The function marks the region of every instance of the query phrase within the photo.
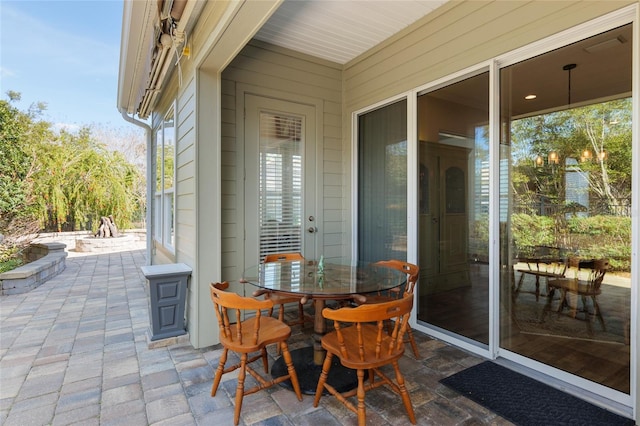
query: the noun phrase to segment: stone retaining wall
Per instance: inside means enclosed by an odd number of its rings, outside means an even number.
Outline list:
[[[77,241],[81,239],[93,237],[93,233],[90,231],[75,231],[71,232],[63,232],[41,233],[31,242],[37,243],[60,242],[66,244],[67,251],[75,251]],[[128,229],[120,232],[125,235],[132,235],[137,243],[138,242],[146,241],[146,230],[142,229]]]
[[[57,275],[65,269],[66,265],[65,260],[68,254],[65,250],[66,245],[58,242],[44,243],[32,244],[29,248],[26,254],[26,258],[29,263],[12,270],[0,274],[0,295],[18,294],[27,292],[37,287],[51,278]]]

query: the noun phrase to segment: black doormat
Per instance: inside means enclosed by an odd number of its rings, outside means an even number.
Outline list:
[[[601,408],[533,379],[489,361],[481,363],[439,381],[445,385],[515,424],[524,426],[535,425],[604,425],[608,426],[621,425],[634,425],[634,421]]]

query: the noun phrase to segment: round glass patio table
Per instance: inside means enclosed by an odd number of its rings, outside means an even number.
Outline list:
[[[303,295],[303,303],[309,299],[313,300],[315,313],[314,320],[314,342],[312,346],[294,350],[291,353],[303,394],[314,394],[326,352],[321,347],[320,340],[326,332],[326,322],[322,315],[326,300],[349,300],[354,299],[361,303],[365,301],[367,294],[382,292],[403,285],[406,281],[406,274],[398,270],[368,262],[349,263],[345,262],[322,262],[306,260],[272,262],[253,266],[245,270],[241,281],[257,287],[254,296],[270,291],[282,294]],[[343,367],[335,357],[327,381],[340,391],[344,392],[357,386],[357,377],[355,371]],[[273,365],[271,375],[277,377],[288,374],[281,356]],[[284,386],[291,386],[289,381],[285,381]]]

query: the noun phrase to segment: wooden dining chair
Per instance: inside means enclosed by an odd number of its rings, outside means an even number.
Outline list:
[[[404,261],[396,260],[377,261],[376,264],[398,270],[407,274],[407,280],[403,286],[391,289],[382,294],[367,295],[364,304],[382,303],[401,298],[408,294],[413,295],[416,283],[419,277],[420,268],[416,265]],[[407,333],[403,337],[404,343],[410,343],[413,353],[418,360],[420,356],[410,325],[407,325]],[[356,300],[356,303],[361,304],[363,303]]]
[[[546,284],[546,291],[549,292],[548,280],[564,278],[568,265],[568,259],[561,248],[542,246],[535,246],[531,256],[518,256],[518,264],[524,264],[525,266],[515,268],[515,272],[520,274],[519,280],[515,285],[512,293],[514,301],[522,291],[524,281],[526,276],[532,276],[535,280],[535,289],[534,293],[538,302],[540,293],[540,281],[544,280]]]
[[[273,292],[265,292],[265,298],[271,299],[275,305],[279,306],[278,319],[284,321],[285,304],[296,303],[298,307],[298,318],[294,320],[286,323],[291,326],[298,325],[304,327],[305,321],[313,324],[314,320],[312,316],[304,314],[304,304],[301,302],[304,295],[284,295]],[[304,261],[304,257],[299,252],[294,252],[290,253],[279,253],[266,255],[264,259],[264,263],[291,261],[299,260]],[[269,313],[269,315],[273,315],[273,308]]]
[[[357,414],[359,426],[366,425],[365,393],[386,383],[391,390],[400,395],[411,423],[416,425],[416,420],[409,394],[406,388],[404,378],[400,371],[398,361],[404,353],[405,347],[402,336],[406,333],[409,317],[413,304],[413,295],[407,294],[399,299],[377,304],[363,305],[353,308],[347,307],[334,310],[326,308],[321,312],[325,318],[334,321],[334,330],[321,338],[321,346],[327,351],[314,399],[314,407],[318,406],[321,397],[325,389],[334,396],[350,410]],[[341,393],[326,382],[334,356],[338,357],[343,366],[357,371],[358,383],[357,389]],[[380,368],[391,363],[395,372],[396,382],[383,373]],[[393,329],[390,335],[385,329],[384,322],[393,320]],[[357,396],[357,406],[347,399]],[[369,372],[368,376],[369,380],[365,383],[365,371]]]
[[[229,286],[228,282],[210,284],[210,293],[219,325],[219,338],[224,349],[216,370],[211,391],[211,397],[215,396],[223,374],[239,369],[235,399],[234,424],[238,424],[244,396],[251,394],[289,379],[299,401],[303,400],[297,376],[288,347],[287,341],[291,334],[291,328],[283,322],[270,316],[262,315],[262,311],[272,308],[273,304],[271,300],[258,300],[254,298],[240,296],[234,293],[225,291]],[[268,380],[254,370],[250,365],[261,358],[265,375],[269,372],[266,346],[277,342],[281,347],[288,373],[276,379]],[[229,349],[240,356],[240,363],[225,368]],[[244,389],[246,372],[256,379],[257,385],[249,389]],[[246,318],[243,322],[240,318],[244,312]],[[237,322],[232,322],[234,313]]]
[[[547,283],[549,287],[548,304],[553,300],[553,296],[556,289],[560,290],[560,302],[557,311],[562,312],[565,307],[570,307],[570,317],[576,318],[578,310],[577,301],[571,306],[568,300],[568,295],[574,295],[581,298],[585,319],[589,320],[590,316],[587,305],[588,297],[592,302],[593,313],[599,320],[603,329],[606,330],[605,323],[596,297],[601,294],[602,290],[601,286],[605,275],[609,267],[609,262],[605,259],[581,260],[577,258],[569,258],[569,271],[566,278],[551,280]],[[574,277],[570,277],[573,272]]]

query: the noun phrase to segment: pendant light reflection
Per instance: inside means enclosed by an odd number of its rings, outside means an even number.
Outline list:
[[[593,154],[590,149],[585,149],[582,154],[580,158],[581,162],[588,162],[593,160],[594,158]],[[597,153],[597,158],[600,162],[605,161],[608,157],[608,153],[604,150],[601,151]]]

